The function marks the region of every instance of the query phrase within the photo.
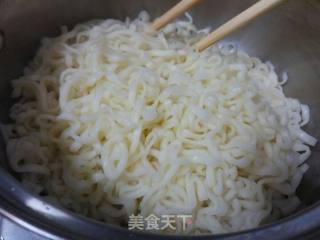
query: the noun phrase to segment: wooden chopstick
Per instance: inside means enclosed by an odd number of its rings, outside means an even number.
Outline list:
[[[157,31],[163,27],[171,21],[179,16],[191,8],[196,4],[202,0],[183,0],[181,1],[169,10],[160,17],[156,19],[155,20],[151,25],[153,30],[156,31]]]
[[[199,51],[201,51],[220,40],[231,33],[250,23],[256,18],[265,13],[279,4],[286,0],[261,0],[256,3],[238,15],[227,22],[205,37],[195,44],[195,48]]]

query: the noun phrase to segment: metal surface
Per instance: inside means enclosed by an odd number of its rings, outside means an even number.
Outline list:
[[[28,240],[48,240],[42,236],[41,236],[36,233],[23,228],[19,225],[7,219],[0,216],[0,239],[3,240],[15,240],[19,239]]]
[[[276,67],[277,72],[287,71],[289,76],[289,82],[285,88],[286,95],[298,98],[311,107],[311,120],[306,129],[320,140],[320,0],[291,0],[241,31],[230,36],[225,41],[234,42],[251,55],[273,62]],[[0,50],[0,122],[9,122],[8,111],[10,104],[10,80],[22,74],[23,67],[32,58],[42,36],[54,36],[58,34],[60,25],[74,26],[74,24],[95,18],[118,18],[123,19],[127,16],[135,17],[140,10],[144,9],[150,12],[153,17],[158,16],[178,1],[160,0],[119,0],[115,1],[95,0],[0,0],[0,31],[4,38],[4,48]],[[0,213],[27,228],[49,238],[108,239],[161,239],[160,235],[132,232],[119,227],[97,222],[51,205],[25,191],[14,177],[8,173],[4,144],[0,141],[0,159],[1,163],[0,174]],[[313,154],[308,161],[310,168],[298,190],[298,195],[304,204],[296,214],[268,225],[256,229],[233,234],[214,236],[203,236],[196,239],[210,239],[224,237],[230,239],[285,239],[315,234],[320,227],[320,189],[320,149],[319,144],[313,149]],[[196,24],[200,27],[209,26],[215,28],[256,1],[253,0],[207,0],[195,8],[191,12]],[[179,239],[175,236],[166,239]]]

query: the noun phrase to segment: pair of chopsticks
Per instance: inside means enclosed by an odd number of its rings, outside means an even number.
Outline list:
[[[195,49],[201,51],[205,49],[228,35],[233,32],[239,29],[248,24],[258,17],[267,12],[276,6],[285,1],[286,0],[261,0],[256,3],[247,9],[218,28],[195,44]],[[194,6],[202,0],[182,0],[176,5],[160,17],[155,20],[152,24],[153,30],[157,31],[176,18]]]

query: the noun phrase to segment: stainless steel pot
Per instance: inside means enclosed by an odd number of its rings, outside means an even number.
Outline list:
[[[96,18],[116,18],[123,19],[127,16],[135,17],[142,8],[149,11],[153,17],[157,17],[176,2],[168,0],[119,0],[115,1],[97,0],[0,0],[0,122],[9,122],[8,111],[11,104],[10,97],[10,80],[22,74],[23,67],[32,57],[41,37],[58,35],[60,25],[67,25],[71,27],[77,23]],[[298,98],[311,107],[311,120],[306,129],[320,140],[320,0],[290,0],[285,4],[224,41],[234,42],[251,55],[273,62],[278,72],[287,71],[289,75],[289,82],[285,89],[288,96]],[[11,173],[6,163],[5,148],[4,144],[0,141],[0,213],[31,230],[51,238],[86,239],[162,239],[161,235],[134,232],[115,226],[94,221],[49,204],[25,191]],[[313,150],[313,155],[308,161],[310,168],[298,190],[298,194],[304,205],[293,215],[269,225],[265,225],[256,229],[224,235],[196,237],[199,239],[215,239],[219,238],[236,239],[284,239],[305,236],[314,236],[320,228],[320,148],[319,143]],[[254,0],[204,0],[200,5],[193,9],[191,13],[198,27],[210,26],[214,28],[255,2]],[[187,237],[168,236],[167,239],[187,239]]]

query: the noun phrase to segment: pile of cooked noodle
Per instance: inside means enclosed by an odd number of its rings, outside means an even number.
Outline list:
[[[63,28],[61,36],[44,40],[36,56],[21,78],[13,81],[13,97],[19,99],[10,111],[14,124],[1,126],[6,141],[9,160],[13,170],[21,174],[23,183],[33,191],[61,204],[69,209],[96,219],[119,224],[127,221],[130,214],[150,215],[177,214],[191,214],[194,222],[188,226],[187,233],[218,233],[236,231],[255,227],[268,217],[279,217],[292,211],[300,204],[295,192],[308,166],[305,162],[310,155],[310,147],[317,141],[300,128],[309,122],[309,108],[295,99],[285,97],[282,87],[288,77],[284,74],[280,80],[270,63],[264,63],[239,51],[231,45],[214,46],[200,53],[191,46],[209,30],[197,30],[191,20],[172,23],[156,34],[149,34],[149,16],[143,11],[136,20],[123,22],[111,19],[80,24],[70,31]],[[178,222],[176,232],[182,232]]]

